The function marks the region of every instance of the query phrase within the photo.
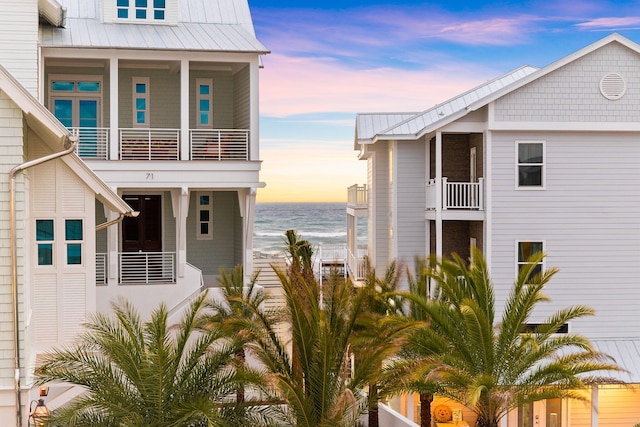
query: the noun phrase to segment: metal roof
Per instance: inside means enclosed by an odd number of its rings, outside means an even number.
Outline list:
[[[469,106],[514,83],[538,70],[537,68],[529,66],[523,66],[442,103],[422,112],[407,117],[403,114],[358,114],[356,122],[358,139],[360,143],[373,142],[373,138],[388,139],[396,139],[400,137],[416,138],[435,124],[445,124],[458,117],[461,112],[463,116]],[[360,120],[360,116],[366,116],[365,120]],[[362,128],[358,127],[362,122]]]
[[[628,384],[640,384],[640,339],[600,339],[591,341],[597,351],[604,353],[612,357],[617,365],[627,371],[625,372],[607,372],[606,375]]]
[[[256,39],[247,0],[179,0],[178,19],[177,25],[122,23],[104,23],[101,18],[102,12],[100,0],[60,0],[61,5],[66,7],[66,28],[60,28],[45,26],[40,26],[40,42],[42,46],[55,47],[116,48],[242,52],[268,53],[268,49]]]

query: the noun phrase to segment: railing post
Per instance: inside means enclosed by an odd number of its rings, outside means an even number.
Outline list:
[[[484,178],[479,178],[478,181],[478,206],[479,210],[484,210]]]
[[[449,206],[449,187],[447,181],[448,177],[443,177],[442,180],[442,210],[446,210]]]

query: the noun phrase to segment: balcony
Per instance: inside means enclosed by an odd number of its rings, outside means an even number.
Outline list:
[[[110,158],[110,128],[70,128],[70,132],[79,134],[79,140],[75,152],[82,158],[88,160],[181,160],[181,131],[177,129],[122,128],[118,130],[118,149],[117,158]],[[229,161],[249,161],[249,130],[243,129],[194,129],[189,131],[188,160]]]
[[[169,283],[176,283],[175,260],[175,252],[123,252],[118,254],[118,276],[120,284],[146,284]],[[107,253],[98,253],[96,256],[96,283],[99,285],[106,285],[109,278]]]
[[[441,206],[443,211],[448,210],[467,210],[484,211],[484,178],[479,178],[478,182],[471,183],[467,182],[448,182],[447,177],[442,177],[442,200]],[[437,207],[437,187],[438,181],[435,179],[431,179],[427,182],[426,191],[426,206],[427,210],[435,210]]]
[[[367,190],[366,185],[356,185],[349,186],[347,190],[348,191],[347,200],[348,205],[354,207],[367,207],[368,199],[368,194]]]

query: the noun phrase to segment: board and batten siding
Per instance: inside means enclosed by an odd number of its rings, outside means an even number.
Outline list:
[[[637,106],[640,95],[640,75],[637,71],[640,64],[640,55],[617,42],[613,42],[564,66],[557,70],[530,83],[525,86],[506,95],[495,103],[495,121],[547,122],[640,122],[640,110]],[[620,99],[613,101],[608,100],[600,93],[599,84],[604,74],[617,72],[625,79],[627,87],[626,94]]]
[[[532,320],[538,320],[558,309],[577,304],[594,307],[598,315],[574,321],[571,331],[584,333],[592,337],[637,337],[640,318],[636,303],[640,297],[640,176],[637,171],[640,158],[640,133],[526,133],[494,132],[493,143],[492,196],[492,277],[496,286],[497,300],[504,301],[516,275],[516,241],[543,241],[547,252],[546,267],[558,267],[559,271],[546,288],[552,304],[541,304]],[[515,153],[517,140],[545,141],[546,190],[516,190],[516,174]]]
[[[13,348],[12,297],[11,281],[12,273],[10,260],[11,256],[11,249],[8,243],[10,232],[10,212],[9,173],[12,168],[24,162],[23,147],[24,130],[22,112],[5,93],[0,91],[0,145],[2,152],[0,159],[0,184],[5,191],[0,191],[0,223],[2,228],[0,232],[4,237],[5,242],[0,247],[0,259],[5,260],[0,265],[0,389],[13,387],[13,362],[14,352]],[[23,210],[17,211],[16,232],[18,251],[18,291],[22,296],[24,292],[25,256],[25,214],[24,210],[25,190],[25,174],[17,174],[16,179],[16,194],[17,206]],[[24,312],[24,298],[21,297],[20,312]],[[24,363],[24,351],[21,351],[21,363]],[[21,329],[23,329],[24,316],[21,316]],[[23,341],[20,348],[24,349]]]
[[[404,264],[413,272],[413,264],[415,256],[426,256],[426,222],[425,217],[426,195],[425,191],[426,173],[425,155],[426,145],[424,139],[416,141],[400,141],[397,145],[397,163],[403,167],[397,167],[395,188],[396,194],[396,238],[398,242],[396,260]],[[379,270],[384,266],[378,266]]]
[[[193,70],[190,74],[189,92],[190,102],[189,104],[190,110],[189,118],[191,130],[197,128],[197,93],[196,80],[200,78],[205,78],[212,79],[213,85],[213,127],[219,129],[229,129],[234,128],[234,87],[236,79],[230,72],[197,70]]]
[[[95,205],[95,194],[62,160],[58,159],[33,167],[28,171],[31,179],[30,194],[30,210],[29,225],[31,229],[30,254],[30,271],[31,295],[33,303],[34,352],[42,352],[52,345],[70,344],[83,330],[82,325],[87,319],[87,314],[95,310]],[[54,266],[38,266],[35,225],[36,219],[54,219]],[[79,219],[83,221],[82,265],[66,265],[65,224],[66,219]],[[51,152],[35,137],[30,137],[30,158],[39,158]]]
[[[38,97],[38,0],[3,0],[0,9],[0,58],[2,58],[2,65],[34,96]]]

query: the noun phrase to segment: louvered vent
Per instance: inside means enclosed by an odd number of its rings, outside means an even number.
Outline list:
[[[623,97],[626,91],[626,83],[624,79],[620,74],[616,73],[608,73],[601,79],[600,84],[600,91],[604,97],[610,100],[615,100],[619,99]]]

